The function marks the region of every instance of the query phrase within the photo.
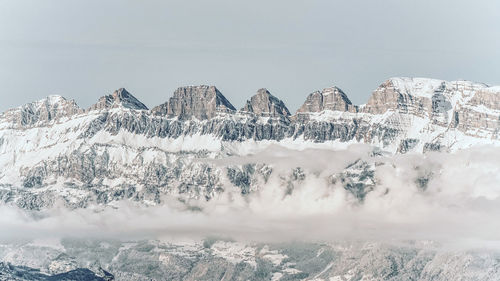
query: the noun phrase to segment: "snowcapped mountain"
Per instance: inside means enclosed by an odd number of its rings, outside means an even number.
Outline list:
[[[293,116],[284,103],[265,89],[259,90],[238,112],[215,86],[191,86],[178,88],[168,101],[150,110],[125,89],[119,89],[110,95],[102,97],[88,109],[82,109],[74,102],[59,96],[53,96],[6,111],[0,117],[0,199],[28,209],[39,209],[54,205],[61,197],[65,205],[74,208],[84,207],[93,202],[106,204],[116,200],[131,199],[150,204],[159,204],[161,194],[183,194],[188,197],[209,199],[231,186],[245,194],[257,188],[260,179],[266,180],[273,169],[272,165],[253,163],[219,166],[205,160],[224,159],[230,156],[254,154],[273,144],[295,150],[314,148],[333,150],[359,143],[372,145],[384,153],[419,153],[431,151],[454,151],[479,145],[500,145],[500,88],[467,81],[446,81],[418,78],[391,78],[378,87],[364,106],[353,105],[341,88],[331,87],[308,95],[305,102]],[[361,199],[366,192],[366,177],[362,177],[362,185],[353,182],[344,185]],[[367,173],[374,166],[364,165],[360,173]],[[297,169],[289,173],[296,178]]]
[[[307,236],[321,241],[342,236],[342,228],[350,229],[349,216],[355,216],[353,231],[347,231],[347,238],[360,241],[390,232],[391,236],[418,228],[421,236],[452,232],[466,239],[496,232],[495,207],[488,202],[500,196],[497,187],[499,171],[500,88],[467,81],[446,81],[418,78],[391,78],[378,87],[365,105],[354,105],[340,88],[332,87],[311,93],[293,116],[284,102],[262,88],[238,111],[215,86],[191,86],[178,88],[167,102],[149,109],[124,88],[102,98],[87,109],[80,108],[75,102],[55,95],[6,111],[0,115],[0,206],[5,215],[0,218],[0,226],[7,226],[0,234],[9,238],[32,228],[51,236],[52,231],[92,233],[96,231],[140,231],[160,233],[164,230],[183,233],[182,220],[190,222],[188,229],[205,234],[219,228],[224,235],[235,235],[260,229],[286,240]],[[163,280],[167,275],[172,280],[248,279],[253,280],[497,280],[500,268],[497,251],[446,248],[407,233],[400,236],[417,240],[412,242],[253,243],[211,238],[187,242],[133,241],[63,239],[52,245],[28,239],[0,244],[0,280]],[[231,204],[230,211],[217,213],[220,202]],[[361,228],[356,222],[368,224],[369,228]],[[463,214],[468,206],[475,211]],[[398,228],[401,217],[404,227]]]

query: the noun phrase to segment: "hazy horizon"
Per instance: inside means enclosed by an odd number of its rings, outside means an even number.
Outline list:
[[[146,3],[131,1],[5,1],[0,1],[0,57],[1,111],[55,94],[74,100],[82,107],[87,107],[103,95],[112,93],[116,89],[124,87],[150,108],[167,101],[178,86],[203,84],[214,85],[238,108],[260,88],[267,88],[276,96],[284,101],[293,113],[311,92],[332,86],[342,88],[354,104],[364,104],[375,87],[390,77],[424,77],[447,80],[468,80],[500,86],[500,29],[500,18],[495,13],[500,7],[500,2],[488,0],[470,2],[444,1],[437,3],[431,1],[407,2],[388,0],[374,2],[362,1],[258,1],[237,4],[227,0],[205,1],[150,1]]]

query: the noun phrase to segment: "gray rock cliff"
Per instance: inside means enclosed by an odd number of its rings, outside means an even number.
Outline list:
[[[232,113],[236,110],[233,105],[229,102],[215,86],[209,86],[204,85],[200,86],[190,86],[178,88],[168,102],[151,109],[153,113],[158,115],[172,117],[177,117],[181,120],[185,120],[194,117],[200,120],[210,119],[214,117],[219,113]]]
[[[329,87],[331,88],[326,88],[321,91],[317,91],[310,94],[306,99],[305,103],[299,108],[297,112],[301,113],[314,112],[320,112],[325,110],[338,111],[356,112],[357,110],[356,106],[354,106],[347,96],[342,90],[337,87]]]
[[[120,88],[112,93],[111,95],[107,95],[100,98],[97,103],[91,106],[88,110],[98,110],[114,108],[121,107],[138,110],[149,110],[143,103],[138,100],[124,88]]]
[[[245,105],[240,111],[255,113],[254,114],[262,116],[271,116],[269,117],[283,116],[287,117],[290,116],[290,113],[284,102],[272,95],[268,90],[263,88],[264,89],[259,89],[255,95],[251,97],[251,99],[247,101]]]

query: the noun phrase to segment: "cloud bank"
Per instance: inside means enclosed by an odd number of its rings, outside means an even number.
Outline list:
[[[113,206],[71,210],[56,208],[39,212],[28,212],[6,205],[0,207],[0,239],[77,236],[84,237],[142,238],[151,239],[200,238],[216,235],[244,240],[277,242],[287,240],[333,241],[342,240],[398,240],[417,239],[464,242],[480,247],[489,247],[500,244],[500,149],[492,147],[480,147],[463,150],[453,153],[440,153],[372,156],[372,147],[357,145],[337,151],[321,149],[294,150],[272,146],[260,152],[242,157],[237,156],[211,161],[216,165],[241,165],[247,163],[266,163],[274,169],[267,182],[262,182],[257,191],[243,196],[238,190],[230,189],[211,201],[191,200],[183,202],[172,196],[165,196],[161,206],[145,207],[134,202],[122,201]],[[361,201],[356,198],[338,182],[331,182],[331,177],[358,159],[374,164],[375,188]],[[301,167],[305,177],[295,183],[292,192],[283,182],[283,177],[295,167]],[[428,180],[425,188],[420,187],[416,179],[426,176]]]

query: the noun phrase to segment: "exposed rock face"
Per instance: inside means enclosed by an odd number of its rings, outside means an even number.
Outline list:
[[[214,117],[219,113],[231,113],[237,110],[234,107],[222,94],[215,86],[209,86],[204,85],[200,86],[193,86],[181,87],[176,90],[173,97],[166,103],[152,109],[152,112],[158,115],[172,117],[177,117],[181,120],[185,120],[194,117],[200,120],[210,119]]]
[[[415,191],[430,196],[445,184],[441,175],[465,174],[478,166],[461,163],[450,166],[458,156],[440,163],[435,156],[431,166],[414,159],[415,155],[390,157],[391,153],[451,151],[483,144],[500,146],[500,88],[464,81],[449,82],[425,79],[393,78],[378,87],[365,108],[354,106],[340,89],[332,88],[311,94],[298,113],[308,117],[303,119],[291,117],[284,103],[265,90],[260,90],[239,113],[215,87],[204,86],[179,88],[169,102],[148,111],[145,106],[123,89],[103,98],[87,112],[71,101],[55,96],[10,110],[0,115],[0,203],[25,209],[30,216],[44,216],[52,212],[36,212],[62,206],[72,209],[92,207],[92,212],[107,207],[117,208],[117,201],[126,200],[146,206],[164,204],[173,197],[188,212],[203,212],[203,208],[191,203],[197,200],[212,200],[226,191],[229,199],[238,194],[249,201],[260,191],[269,191],[281,197],[307,195],[303,190],[310,185],[326,185],[315,194],[347,197],[349,203],[360,204],[386,196],[393,201],[393,191],[400,192],[402,182]],[[14,245],[0,245],[0,280],[163,280],[167,277],[173,280],[217,280],[223,278],[233,280],[349,280],[499,280],[500,261],[496,252],[448,252],[427,242],[390,245],[375,243],[318,244],[314,243],[244,244],[211,238],[199,243],[166,243],[158,241],[83,241],[64,239],[53,246],[21,240]],[[346,143],[365,143],[375,147],[341,151],[330,157],[328,149],[342,149]],[[490,156],[480,167],[497,167],[497,158]],[[494,176],[498,169],[485,169],[479,178]],[[389,174],[399,190],[383,181]],[[470,183],[495,184],[471,179]],[[293,154],[296,147],[306,154]],[[287,146],[286,153],[279,150]]]
[[[15,108],[9,110],[0,115],[0,119],[5,120],[13,126],[18,127],[28,127],[36,125],[42,125],[54,120],[64,117],[69,117],[76,114],[82,113],[83,111],[75,102],[74,100],[67,100],[61,96],[53,95],[44,99]]]
[[[497,138],[499,128],[500,98],[500,87],[489,87],[484,84],[467,81],[454,81],[450,82],[440,80],[420,78],[391,78],[378,87],[373,93],[362,112],[374,114],[383,114],[390,111],[413,115],[422,118],[428,118],[431,124],[455,128],[468,135],[490,135],[490,137]]]
[[[421,114],[429,110],[432,106],[431,96],[436,92],[441,92],[444,90],[445,84],[438,80],[433,80],[413,78],[391,78],[379,86],[373,93],[363,110],[365,112],[375,114],[382,114],[389,110],[396,110],[402,113],[406,113]]]
[[[483,106],[492,110],[500,110],[500,87],[491,87],[483,89],[477,91],[469,102],[470,105],[475,106]]]
[[[247,101],[245,105],[240,111],[255,113],[254,114],[262,116],[269,116],[274,117],[279,116],[283,116],[287,117],[290,116],[290,112],[283,102],[274,96],[266,89],[259,89],[256,95],[252,96],[250,100]]]
[[[323,90],[312,93],[308,96],[304,104],[298,109],[297,113],[314,112],[320,112],[326,110],[348,112],[356,112],[357,109],[348,98],[344,92],[340,89],[336,87],[331,87]]]
[[[283,102],[274,97],[266,90],[259,91],[240,112],[235,112],[233,107],[215,87],[201,86],[179,88],[169,102],[147,111],[144,106],[124,90],[101,99],[92,112],[84,112],[73,102],[54,96],[7,111],[0,118],[0,201],[13,202],[20,207],[28,209],[41,209],[54,204],[61,188],[68,193],[66,203],[73,208],[84,207],[92,202],[104,204],[114,200],[127,199],[158,204],[161,194],[172,193],[208,200],[227,187],[226,183],[245,194],[253,191],[256,183],[265,181],[272,169],[265,164],[223,167],[197,160],[206,158],[213,159],[260,149],[271,143],[284,142],[303,148],[325,143],[335,148],[337,143],[363,143],[372,145],[391,153],[442,151],[453,151],[477,144],[500,145],[499,132],[500,111],[499,106],[500,88],[465,81],[449,82],[438,80],[399,78],[390,80],[376,90],[365,108],[358,112],[341,90],[332,88],[311,94],[296,116],[290,116]],[[361,197],[372,189],[366,182],[368,173],[362,164],[358,177],[354,172],[347,172],[348,177],[338,176],[348,190]],[[301,177],[284,175],[283,178],[296,179]]]
[[[386,81],[375,90],[362,111],[374,114],[383,114],[389,110],[421,116],[440,118],[445,113],[449,111],[457,102],[469,100],[475,93],[487,88],[485,84],[480,84],[467,81],[457,81],[449,82],[440,80],[421,78],[405,78],[392,78]]]
[[[478,90],[468,102],[455,108],[453,114],[453,118],[451,126],[456,128],[464,132],[471,134],[478,132],[478,128],[480,128],[482,134],[492,133],[493,138],[498,138],[500,134],[500,118],[499,114],[500,110],[500,87],[493,87],[481,90]]]
[[[98,110],[114,108],[121,107],[138,110],[149,110],[143,103],[138,100],[124,88],[121,88],[113,92],[113,94],[104,96],[99,99],[98,102],[90,107],[89,110]]]

